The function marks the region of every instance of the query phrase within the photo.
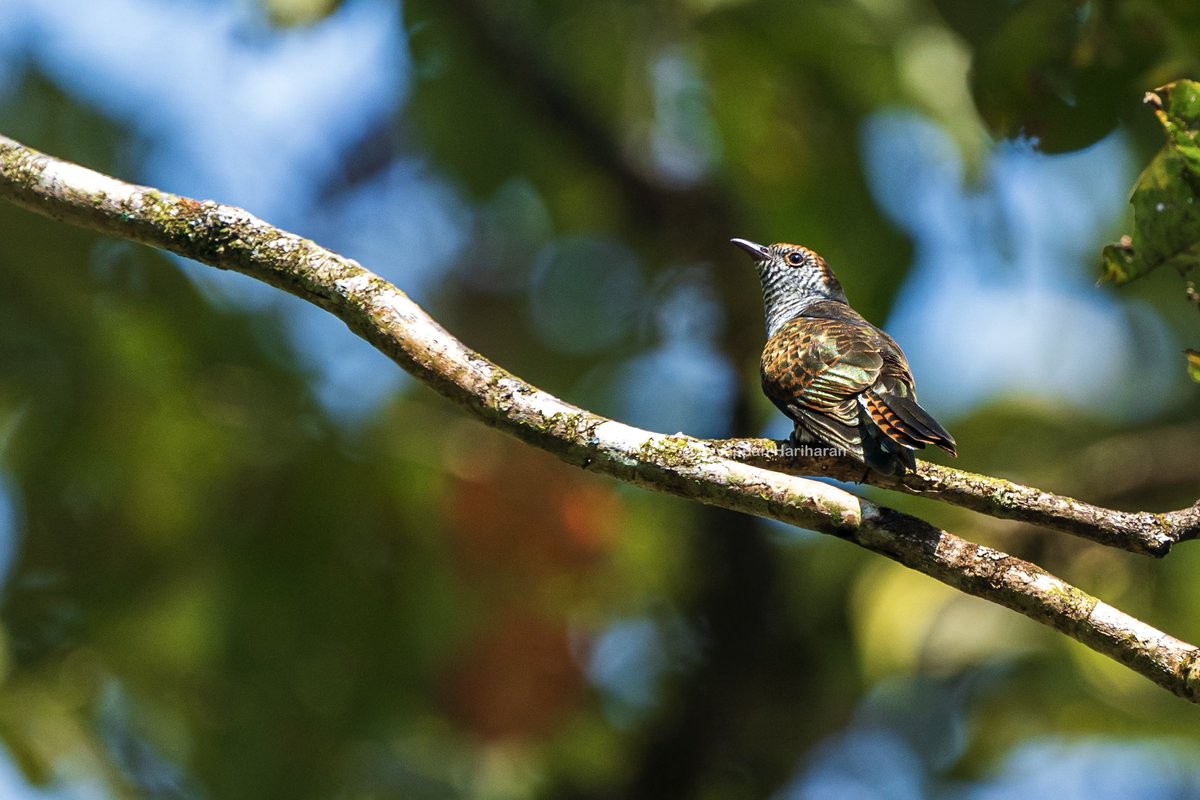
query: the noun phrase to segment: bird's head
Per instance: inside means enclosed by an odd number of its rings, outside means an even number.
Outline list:
[[[840,283],[821,256],[806,247],[787,243],[762,245],[743,239],[731,239],[732,243],[745,251],[754,259],[762,286],[769,335],[801,312],[810,304],[822,300],[829,300],[846,303],[847,299]]]

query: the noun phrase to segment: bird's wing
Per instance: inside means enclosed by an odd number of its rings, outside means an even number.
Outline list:
[[[928,443],[937,446],[956,456],[956,444],[951,434],[918,404],[913,378],[905,356],[897,344],[885,333],[876,329],[884,365],[878,380],[863,396],[863,406],[877,426],[890,438],[909,447],[919,449]]]
[[[763,354],[763,386],[768,397],[787,415],[818,438],[862,459],[877,447],[911,462],[912,458],[902,448],[921,449],[931,443],[955,455],[955,442],[952,436],[918,404],[912,376],[903,353],[891,338],[850,310],[819,310],[829,316],[804,316],[792,321],[771,338]],[[877,430],[863,430],[862,421],[869,418]],[[871,437],[875,443],[864,448],[863,433]]]
[[[763,388],[768,397],[785,413],[804,428],[822,440],[862,459],[862,439],[859,396],[878,380],[884,365],[878,344],[870,329],[842,320],[819,317],[800,317],[787,324],[768,341],[762,360]]]

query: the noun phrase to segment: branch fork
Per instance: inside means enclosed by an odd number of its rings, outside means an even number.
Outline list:
[[[644,431],[578,408],[519,379],[461,343],[396,287],[354,262],[277,228],[240,209],[211,202],[201,202],[127,183],[45,155],[0,135],[0,198],[62,222],[160,248],[217,268],[237,271],[300,297],[328,311],[411,374],[478,419],[576,465],[636,485],[840,537],[964,591],[1012,609],[1064,633],[1192,702],[1200,702],[1200,650],[1124,613],[1026,561],[941,530],[920,519],[868,501],[842,489],[800,475],[818,475],[854,481],[864,478],[862,466],[846,458],[789,458],[780,449],[787,443],[755,439],[709,441]],[[1113,511],[1007,481],[920,462],[916,472],[902,477],[868,475],[871,485],[945,501],[996,517],[1035,524],[1136,553],[1164,556],[1175,543],[1200,536],[1200,505],[1164,514]]]

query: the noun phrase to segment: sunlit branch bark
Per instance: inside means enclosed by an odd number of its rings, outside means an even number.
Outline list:
[[[866,473],[861,465],[848,458],[790,456],[787,442],[762,439],[737,439],[709,441],[715,455],[797,475],[830,477],[845,481],[865,482],[876,486],[943,501],[999,518],[1022,522],[1068,533],[1102,544],[1138,553],[1162,557],[1167,554],[1174,544],[1200,536],[1200,503],[1188,508],[1162,513],[1120,511],[1108,509],[1005,480],[918,461],[918,471],[902,476],[887,476],[872,472]]]
[[[870,503],[836,487],[726,457],[739,443],[716,443],[643,431],[577,408],[513,376],[454,338],[396,287],[357,264],[300,237],[286,233],[237,208],[193,200],[126,183],[44,155],[0,135],[0,197],[54,219],[158,247],[222,269],[235,270],[282,289],[326,309],[411,374],[486,423],[556,455],[569,463],[650,489],[780,521],[846,539],[967,592],[1021,612],[1126,665],[1179,696],[1200,702],[1200,651],[1105,604],[1030,563],[962,539],[911,516]],[[918,476],[924,486],[961,497],[970,481],[926,466]]]

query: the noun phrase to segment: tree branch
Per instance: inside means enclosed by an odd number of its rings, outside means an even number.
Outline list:
[[[789,442],[763,439],[733,439],[708,442],[714,455],[795,475],[819,475],[844,481],[863,482],[879,487],[939,500],[999,518],[1027,523],[1075,535],[1091,541],[1136,553],[1164,557],[1175,543],[1200,537],[1200,502],[1188,508],[1162,513],[1120,511],[1108,509],[1005,480],[919,461],[917,471],[903,476],[888,476],[873,472],[866,473],[860,464],[848,458],[791,456]]]
[[[484,422],[574,464],[636,485],[791,524],[845,539],[967,592],[1015,610],[1068,635],[1127,666],[1181,697],[1200,703],[1200,650],[1121,612],[1028,562],[962,539],[918,519],[866,501],[833,486],[723,457],[720,449],[731,445],[646,432],[577,408],[517,378],[459,342],[397,288],[355,263],[300,237],[278,230],[241,209],[189,199],[126,183],[44,155],[0,135],[0,197],[53,219],[151,245],[219,268],[234,270],[280,288],[327,310],[410,373]],[[949,477],[923,466],[923,484],[956,496],[970,495]]]

